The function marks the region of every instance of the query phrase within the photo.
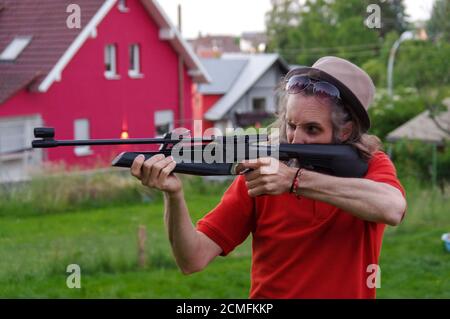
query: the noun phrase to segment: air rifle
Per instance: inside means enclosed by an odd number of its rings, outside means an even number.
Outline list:
[[[54,140],[55,132],[53,128],[43,127],[34,129],[35,140],[31,143],[33,148],[49,148],[67,146],[109,145],[160,144],[159,151],[125,152],[118,155],[112,162],[112,166],[119,167],[130,167],[137,156],[141,153],[147,159],[157,154],[163,154],[167,156],[172,156],[177,163],[174,172],[185,174],[207,176],[234,175],[238,174],[236,167],[242,160],[255,159],[261,157],[274,157],[282,161],[288,161],[292,159],[297,159],[301,167],[330,175],[342,177],[362,177],[367,173],[368,165],[358,154],[357,150],[350,145],[340,144],[278,144],[272,145],[267,143],[268,139],[267,135],[246,135],[214,136],[207,138],[194,138],[188,137],[184,134],[178,135],[169,132],[163,138],[103,139],[73,140]]]

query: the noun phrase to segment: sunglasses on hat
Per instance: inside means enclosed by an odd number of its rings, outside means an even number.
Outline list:
[[[339,91],[337,87],[332,84],[328,82],[313,79],[308,76],[302,75],[295,75],[286,80],[285,90],[290,94],[297,94],[303,92],[310,91],[315,95],[334,98],[337,99],[341,99]]]

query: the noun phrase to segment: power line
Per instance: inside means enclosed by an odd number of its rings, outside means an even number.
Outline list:
[[[305,48],[290,48],[282,49],[280,50],[287,51],[301,51],[299,50],[306,51],[311,51],[313,52],[318,51],[318,52],[322,51],[326,51],[330,50],[330,51],[342,49],[349,51],[359,48],[363,49],[368,48],[379,49],[383,46],[379,44],[363,44],[359,45],[351,45],[345,46],[325,47]]]

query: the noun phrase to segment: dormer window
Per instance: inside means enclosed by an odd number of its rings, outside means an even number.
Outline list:
[[[11,43],[6,47],[0,55],[0,61],[13,61],[17,59],[18,57],[28,45],[31,41],[32,37],[30,36],[21,36],[19,37],[15,37]]]
[[[118,8],[120,12],[128,12],[129,10],[129,8],[127,6],[127,1],[125,0],[119,0],[118,4]]]

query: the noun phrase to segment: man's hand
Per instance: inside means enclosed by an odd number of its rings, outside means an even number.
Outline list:
[[[174,194],[182,190],[182,183],[178,177],[171,173],[175,167],[176,163],[171,156],[166,157],[162,154],[158,154],[145,161],[143,154],[136,157],[131,167],[131,174],[135,177],[140,180],[143,185],[148,187],[155,188],[170,194]]]
[[[260,195],[276,195],[289,192],[298,169],[289,167],[276,159],[271,157],[267,157],[254,160],[247,160],[240,163],[238,167],[238,172],[247,169],[253,169],[252,171],[245,173],[246,184],[248,189],[248,195],[254,197]]]

